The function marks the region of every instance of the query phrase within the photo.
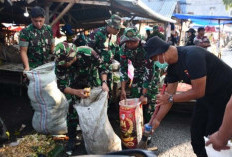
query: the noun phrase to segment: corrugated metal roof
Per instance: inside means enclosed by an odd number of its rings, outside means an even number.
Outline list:
[[[166,9],[168,5],[174,5],[170,17],[165,16],[159,12],[162,10],[155,11],[152,7],[154,4],[158,5],[155,2],[155,1],[150,0],[148,4],[147,2],[149,1],[141,0],[116,0],[114,1],[131,11],[134,11],[134,13],[140,13],[138,14],[134,14],[138,16],[134,19],[136,20],[140,19],[138,18],[140,17],[152,19],[157,21],[168,22],[175,23],[176,21],[172,19],[171,20],[171,16],[175,8],[176,2],[175,5],[173,3],[163,4]],[[173,1],[177,2],[177,0],[170,0]],[[162,7],[161,3],[160,6],[161,7]],[[144,16],[139,16],[142,15]],[[163,10],[162,12],[164,12]],[[170,10],[170,7],[169,8]]]
[[[166,17],[171,18],[173,13],[175,9],[176,3],[177,5],[177,0],[141,0],[141,1],[154,11]]]

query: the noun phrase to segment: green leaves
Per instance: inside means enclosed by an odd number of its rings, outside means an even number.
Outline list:
[[[232,8],[232,0],[223,0],[224,5],[225,3],[226,9]]]

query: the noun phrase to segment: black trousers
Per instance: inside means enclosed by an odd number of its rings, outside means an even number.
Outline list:
[[[230,98],[232,93],[232,88],[228,86],[227,85],[227,89],[219,90],[216,94],[206,95],[206,96],[202,98],[197,100],[196,106],[194,108],[191,127],[191,142],[194,152],[197,156],[198,157],[207,157],[206,151],[205,148],[204,136],[206,136],[210,135],[218,130],[222,123],[223,118],[226,105]]]

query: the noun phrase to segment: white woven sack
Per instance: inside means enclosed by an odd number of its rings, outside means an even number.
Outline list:
[[[35,111],[33,117],[32,123],[33,127],[37,132],[45,134],[51,134],[56,135],[61,134],[65,134],[67,131],[66,119],[68,110],[68,104],[67,100],[62,92],[58,89],[57,84],[55,72],[55,66],[54,62],[51,62],[38,67],[30,71],[24,72],[29,80],[28,95],[31,101],[32,106]]]
[[[107,92],[102,91],[101,87],[97,87],[99,88],[93,88],[91,91],[90,97],[85,99],[81,99],[80,103],[78,103],[74,106],[78,112],[80,125],[82,132],[85,144],[86,151],[90,154],[104,154],[110,152],[116,151],[120,151],[121,149],[121,142],[120,138],[116,135],[109,121],[107,114],[108,96]]]

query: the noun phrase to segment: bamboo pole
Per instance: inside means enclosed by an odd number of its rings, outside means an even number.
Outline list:
[[[65,8],[59,15],[51,24],[51,26],[52,26],[60,20],[72,7],[75,3],[76,2],[70,2]]]

